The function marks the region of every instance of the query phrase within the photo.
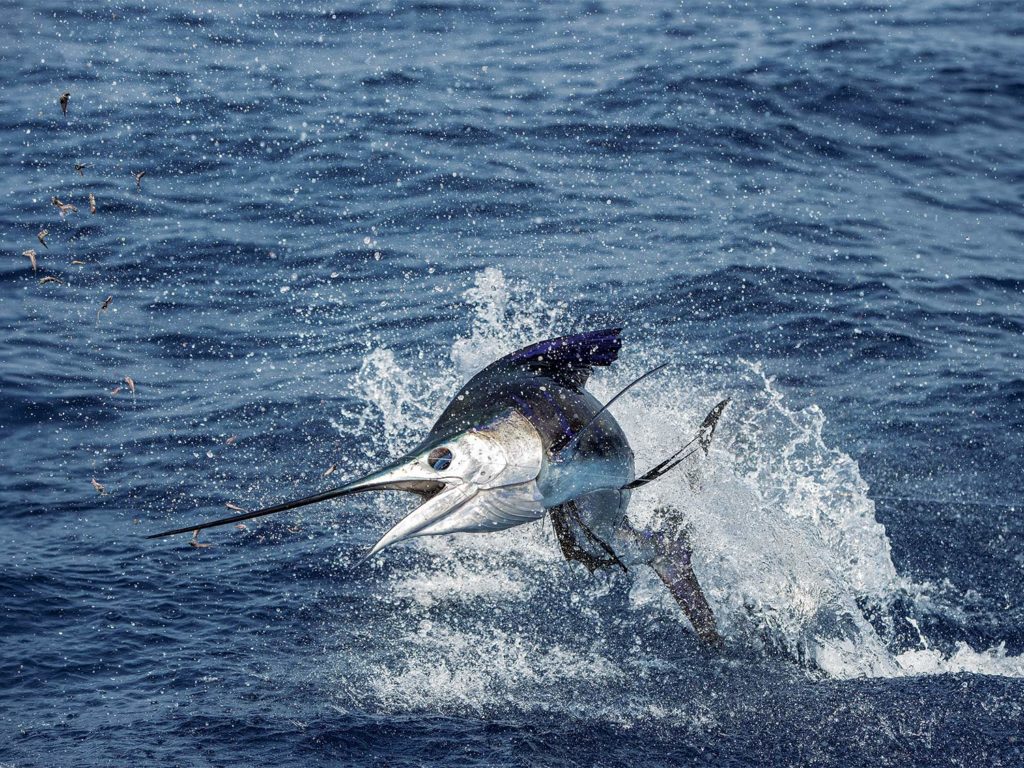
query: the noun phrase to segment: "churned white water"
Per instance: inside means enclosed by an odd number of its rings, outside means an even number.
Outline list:
[[[641,472],[689,440],[710,408],[725,396],[733,399],[720,422],[710,456],[690,462],[634,494],[629,513],[635,524],[656,527],[670,523],[654,511],[671,505],[675,522],[690,526],[695,569],[713,607],[727,646],[724,663],[754,664],[781,655],[811,674],[837,679],[973,672],[992,675],[1024,676],[1024,661],[1001,648],[973,649],[963,643],[951,654],[934,649],[922,633],[917,648],[892,648],[884,634],[897,619],[917,625],[914,616],[892,616],[896,599],[923,614],[950,597],[927,584],[913,584],[896,571],[884,527],[877,520],[870,490],[853,458],[823,439],[826,416],[818,406],[793,408],[760,363],[737,359],[728,374],[691,371],[679,362],[629,392],[611,408],[630,439]],[[650,569],[591,576],[564,561],[548,524],[541,522],[502,532],[421,539],[402,545],[417,548],[425,557],[413,567],[379,572],[378,592],[402,618],[379,630],[389,634],[386,652],[357,669],[344,664],[351,686],[385,710],[400,711],[450,707],[481,711],[511,703],[522,709],[564,708],[567,694],[581,714],[629,722],[636,717],[664,718],[693,725],[713,716],[698,702],[662,701],[653,682],[673,664],[644,633],[657,622],[674,621],[681,638],[691,627]],[[401,361],[387,348],[375,348],[365,356],[354,390],[363,401],[362,423],[382,421],[382,444],[394,455],[418,441],[459,385],[487,364],[520,346],[574,329],[565,307],[550,304],[530,286],[510,284],[499,269],[489,268],[463,296],[471,313],[465,336],[451,343],[450,363],[426,370],[424,360]],[[642,372],[672,357],[627,329],[618,363],[595,371],[588,388],[605,401]],[[598,693],[609,680],[646,694],[612,707]],[[382,532],[412,508],[381,501],[375,523]],[[629,596],[611,616],[608,596],[625,579]],[[568,634],[558,625],[567,610],[587,631]],[[628,626],[634,639],[626,654],[621,650],[621,630]]]

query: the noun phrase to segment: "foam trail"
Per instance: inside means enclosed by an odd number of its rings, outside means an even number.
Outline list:
[[[936,597],[897,574],[887,537],[855,460],[824,441],[825,416],[817,405],[793,410],[759,364],[741,360],[728,377],[716,380],[683,370],[643,384],[612,407],[643,465],[661,456],[725,394],[735,397],[708,459],[697,469],[676,472],[636,492],[629,512],[635,523],[662,525],[683,521],[693,529],[694,564],[717,615],[731,654],[787,655],[815,674],[836,678],[879,677],[966,672],[1024,676],[1024,661],[998,648],[978,652],[962,644],[950,655],[931,648],[922,634],[920,648],[891,650],[876,626],[902,617],[884,616],[898,598],[909,599],[914,610],[926,614]],[[527,710],[553,707],[551,697],[570,691],[590,716],[616,720],[653,716],[693,720],[695,713],[664,709],[653,691],[639,688],[630,706],[609,707],[589,693],[611,679],[634,680],[641,670],[667,664],[656,647],[634,648],[624,657],[613,652],[610,638],[623,617],[609,616],[606,605],[625,578],[632,626],[645,627],[654,618],[674,622],[673,631],[689,631],[670,596],[644,568],[626,576],[581,577],[563,563],[548,526],[540,523],[498,533],[421,539],[409,546],[406,559],[376,586],[390,609],[382,615],[393,648],[356,687],[390,712],[439,706],[480,712],[505,705]],[[365,421],[378,423],[387,451],[393,454],[420,436],[457,386],[498,356],[530,342],[571,329],[564,307],[550,306],[528,286],[510,284],[497,268],[482,271],[464,297],[473,310],[470,334],[452,343],[452,368],[417,377],[384,348],[368,353],[354,389],[366,404]],[[639,372],[672,357],[637,341],[627,344],[613,370],[596,372],[591,386],[597,396],[607,398]],[[383,526],[401,513],[381,500],[376,525]],[[666,504],[679,511],[669,520],[654,520]],[[866,607],[883,615],[883,621],[867,619]],[[579,621],[573,632],[558,628]]]

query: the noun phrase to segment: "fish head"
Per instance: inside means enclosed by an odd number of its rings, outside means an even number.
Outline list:
[[[393,464],[350,485],[350,490],[403,490],[415,492],[424,497],[424,502],[395,525],[371,549],[365,557],[370,557],[386,547],[412,537],[450,533],[498,530],[539,518],[544,513],[536,483],[544,461],[544,449],[540,435],[528,419],[516,410],[510,409],[490,421],[447,438],[434,438]]]
[[[390,545],[412,537],[460,532],[477,532],[499,530],[540,518],[545,513],[537,482],[545,461],[543,441],[534,425],[516,409],[508,409],[493,417],[482,417],[479,426],[464,428],[449,436],[433,435],[411,452],[381,469],[323,493],[228,517],[154,534],[148,538],[156,538],[200,530],[281,512],[343,496],[370,491],[404,491],[418,495],[423,502],[387,532],[368,552],[366,559]]]

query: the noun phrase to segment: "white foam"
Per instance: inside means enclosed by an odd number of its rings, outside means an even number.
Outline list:
[[[1007,656],[1003,642],[994,648],[979,652],[971,648],[965,643],[958,643],[955,651],[950,655],[945,655],[935,650],[920,650],[908,651],[898,655],[896,659],[902,675],[929,675],[970,673],[1001,676],[1024,677],[1024,656]]]
[[[586,670],[587,682],[605,684],[621,680],[626,673],[596,650],[584,648],[567,648],[497,628],[479,631],[440,627],[425,619],[416,632],[402,638],[408,655],[395,668],[382,669],[370,678],[375,698],[389,711],[434,709],[438,706],[483,713],[493,708],[496,701],[503,699],[502,693],[530,691],[530,697],[519,697],[526,710],[545,710],[550,703],[545,696],[578,683],[581,670]],[[559,698],[554,701],[554,709],[562,709],[565,703]]]
[[[884,612],[898,595],[910,599],[917,612],[955,611],[936,588],[911,583],[896,572],[886,534],[855,460],[823,439],[825,417],[819,407],[793,408],[759,364],[741,361],[726,384],[673,365],[670,373],[647,381],[612,407],[633,445],[641,472],[685,441],[713,405],[725,395],[735,398],[723,416],[711,455],[700,466],[670,474],[634,495],[629,513],[635,524],[665,525],[653,510],[670,504],[693,530],[694,563],[730,648],[748,654],[783,652],[815,674],[841,678],[960,673],[1024,676],[1024,657],[1007,656],[1003,646],[978,652],[962,644],[950,655],[931,648],[922,634],[920,649],[893,654],[862,611],[865,604]],[[622,616],[607,616],[601,605],[615,578],[630,578],[629,620],[642,628],[645,617],[669,618],[688,631],[677,606],[655,577],[638,568],[627,576],[578,577],[562,560],[549,527],[539,523],[497,533],[424,539],[408,544],[428,556],[426,564],[398,570],[378,587],[403,617],[378,631],[390,636],[387,653],[365,660],[366,683],[355,687],[371,692],[375,706],[389,711],[453,708],[478,712],[500,706],[543,710],[568,689],[577,699],[609,682],[632,680],[663,663],[656,651],[640,644],[624,657],[612,651],[602,633]],[[473,310],[470,334],[452,343],[452,368],[417,374],[384,348],[368,352],[354,388],[366,404],[359,424],[375,426],[390,454],[420,438],[453,391],[488,362],[529,342],[566,331],[565,307],[549,305],[538,290],[511,284],[498,269],[485,269],[464,296]],[[630,341],[612,369],[595,371],[590,389],[607,399],[631,378],[672,356]],[[599,696],[590,697],[588,715],[626,721],[635,716],[700,722],[703,715],[652,696],[610,706]],[[573,642],[548,625],[541,606],[570,589],[572,607],[593,631]],[[521,625],[497,627],[491,611],[495,606],[521,611]],[[380,506],[381,527],[398,519],[395,510]]]

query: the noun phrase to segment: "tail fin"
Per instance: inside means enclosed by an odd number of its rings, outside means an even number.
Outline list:
[[[673,539],[664,534],[657,536],[656,556],[649,563],[687,616],[701,640],[714,649],[721,650],[725,644],[718,630],[714,615],[692,568],[692,552],[686,527],[682,527]],[[730,401],[726,399],[718,403],[709,413],[700,426],[696,436],[671,456],[623,488],[633,489],[653,481],[667,473],[698,451],[708,452],[719,418]]]
[[[660,553],[649,563],[687,616],[701,640],[709,646],[720,651],[724,645],[723,640],[718,631],[713,613],[693,570],[691,560],[693,555],[685,527],[674,541],[668,542],[663,539],[658,548]]]

